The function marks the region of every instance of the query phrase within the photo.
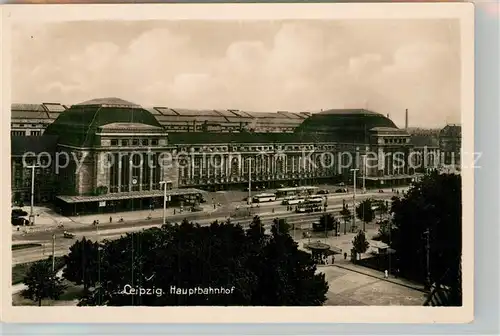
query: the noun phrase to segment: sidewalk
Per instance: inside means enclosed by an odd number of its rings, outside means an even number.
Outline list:
[[[323,267],[329,266],[333,266],[354,272],[362,274],[368,276],[376,278],[392,283],[416,290],[421,292],[426,293],[424,286],[402,278],[396,278],[390,275],[386,280],[383,272],[380,272],[373,269],[361,266],[354,264],[348,260],[342,260],[337,261],[336,259],[335,264],[331,265],[324,265]]]
[[[92,224],[96,219],[101,223],[109,223],[110,216],[113,223],[117,223],[120,218],[123,218],[124,221],[138,221],[147,219],[148,216],[150,216],[154,219],[162,218],[163,214],[163,208],[158,208],[154,210],[145,210],[122,212],[116,213],[98,214],[79,216],[68,217],[73,223],[78,224]],[[197,212],[198,213],[211,214],[220,208],[214,208],[212,204],[203,204],[199,206],[204,210]],[[172,216],[181,214],[180,209],[178,208],[166,208],[166,216]],[[188,211],[184,211],[183,214],[192,213]]]
[[[130,211],[126,212],[88,215],[81,216],[65,217],[58,214],[49,209],[40,207],[38,208],[40,216],[36,217],[35,222],[35,226],[27,227],[12,227],[12,235],[22,235],[26,232],[32,233],[35,232],[51,231],[57,229],[58,225],[64,225],[65,230],[66,229],[78,228],[83,226],[90,225],[97,219],[101,224],[108,223],[111,216],[113,223],[118,223],[118,221],[121,217],[126,222],[130,222],[146,220],[149,215],[154,219],[162,218],[163,214],[163,208],[157,209],[152,211],[148,210]],[[220,208],[214,209],[212,204],[204,204],[200,207],[204,210],[194,213],[203,214],[210,214],[220,209]],[[181,213],[179,208],[167,208],[166,213],[168,217],[174,216],[174,210],[176,216],[179,216]],[[45,221],[40,221],[41,218],[51,218],[50,222]],[[181,214],[193,214],[193,212],[185,211]],[[45,217],[41,215],[45,213]]]

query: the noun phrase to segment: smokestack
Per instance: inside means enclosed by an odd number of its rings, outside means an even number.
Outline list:
[[[406,109],[405,114],[405,129],[408,129],[408,109]]]
[[[387,113],[387,118],[390,119],[390,115],[388,114]]]

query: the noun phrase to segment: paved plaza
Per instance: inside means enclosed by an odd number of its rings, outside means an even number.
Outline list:
[[[325,305],[334,306],[386,306],[390,305],[413,306],[422,306],[426,297],[424,292],[400,284],[394,281],[384,279],[382,272],[377,276],[372,275],[369,269],[367,273],[364,268],[360,266],[362,273],[338,266],[334,265],[318,267],[318,271],[324,273],[326,279],[329,284],[329,289]]]

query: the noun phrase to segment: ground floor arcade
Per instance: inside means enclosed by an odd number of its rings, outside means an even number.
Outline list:
[[[96,196],[57,196],[54,203],[56,212],[66,216],[73,216],[95,214],[114,213],[126,211],[132,211],[154,209],[163,207],[163,201],[165,196],[163,190],[155,190],[157,191],[114,193]],[[205,202],[204,191],[197,189],[172,189],[166,191],[166,200],[167,206],[194,206],[200,203]]]

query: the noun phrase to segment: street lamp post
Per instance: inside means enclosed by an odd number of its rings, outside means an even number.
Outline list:
[[[366,177],[366,171],[367,167],[366,160],[366,155],[367,154],[363,155],[363,170],[362,189],[363,193],[366,193],[365,183]]]
[[[166,181],[160,181],[159,184],[162,185],[163,185],[163,189],[164,193],[163,198],[163,225],[167,224],[166,223],[166,210],[167,192],[167,185]]]
[[[248,162],[249,162],[248,167],[248,201],[248,205],[252,206],[251,188],[251,170],[252,158],[247,158]]]
[[[430,231],[428,228],[424,233],[425,238],[426,256],[426,284],[429,290],[431,287],[431,283],[430,264]]]
[[[29,218],[29,223],[31,226],[34,225],[35,220],[34,209],[34,194],[35,174],[35,169],[41,167],[38,165],[31,165],[31,166],[26,167],[31,169],[31,206]]]
[[[360,169],[355,168],[350,170],[353,172],[353,212],[353,227],[356,227],[356,185],[357,171]]]
[[[52,272],[55,273],[55,242],[56,236],[54,233],[52,236]]]

